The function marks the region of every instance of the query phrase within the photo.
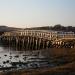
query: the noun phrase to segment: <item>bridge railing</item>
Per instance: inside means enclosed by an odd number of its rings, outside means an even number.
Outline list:
[[[6,32],[1,36],[28,36],[41,38],[48,39],[49,40],[56,39],[57,35],[56,32],[49,31],[45,31],[33,30],[22,30],[20,31],[16,31],[10,32]]]

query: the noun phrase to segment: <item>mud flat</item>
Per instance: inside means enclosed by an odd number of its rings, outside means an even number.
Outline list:
[[[16,71],[4,72],[0,72],[0,75],[75,75],[75,62],[73,62],[62,66],[58,66],[53,68],[40,68],[33,70],[35,69],[29,70],[20,70]]]
[[[64,49],[63,47],[63,49],[59,48],[54,48],[56,49],[51,49],[47,50],[47,54],[48,53],[51,55],[46,57],[50,58],[49,57],[53,59],[51,62],[53,63],[57,63],[58,65],[54,67],[47,67],[32,69],[25,69],[27,70],[24,69],[20,70],[6,71],[0,72],[0,75],[75,75],[75,49],[71,49],[67,48]]]

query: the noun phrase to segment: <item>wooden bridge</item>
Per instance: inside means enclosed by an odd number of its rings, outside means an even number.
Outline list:
[[[1,36],[1,40],[11,44],[12,42],[13,45],[20,46],[23,48],[28,49],[44,49],[52,47],[53,44],[55,47],[55,44],[58,48],[58,44],[60,47],[62,43],[64,46],[65,42],[70,41],[71,41],[75,40],[75,37],[63,38],[59,38],[58,40],[57,36],[58,38],[58,35],[56,31],[52,31],[40,30],[20,30],[18,31],[6,32]]]
[[[3,37],[8,36],[12,37],[10,36],[17,36],[15,37],[20,36],[28,36],[32,37],[41,38],[49,40],[52,40],[56,38],[57,37],[57,33],[55,31],[51,31],[41,30],[22,30],[18,31],[6,32],[2,35]]]
[[[18,44],[19,46],[23,45],[21,46],[24,47],[27,49],[40,49],[49,48],[52,40],[55,40],[57,36],[56,33],[57,32],[51,31],[37,30],[20,30],[18,31],[6,32],[1,36],[1,40],[5,41],[9,42],[7,41],[14,42],[15,40],[16,44]]]

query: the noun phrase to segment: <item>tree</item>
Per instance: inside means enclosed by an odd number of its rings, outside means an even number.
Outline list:
[[[63,30],[64,28],[65,27],[60,24],[58,24],[54,26],[53,29],[59,31],[59,30]]]

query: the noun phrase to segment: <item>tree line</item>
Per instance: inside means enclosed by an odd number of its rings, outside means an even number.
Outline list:
[[[64,26],[60,24],[56,24],[58,25],[50,26],[39,27],[29,28],[26,29],[32,29],[37,30],[35,29],[40,30],[48,30],[61,31],[66,31],[66,32],[70,31],[75,32],[75,27],[71,26]]]

